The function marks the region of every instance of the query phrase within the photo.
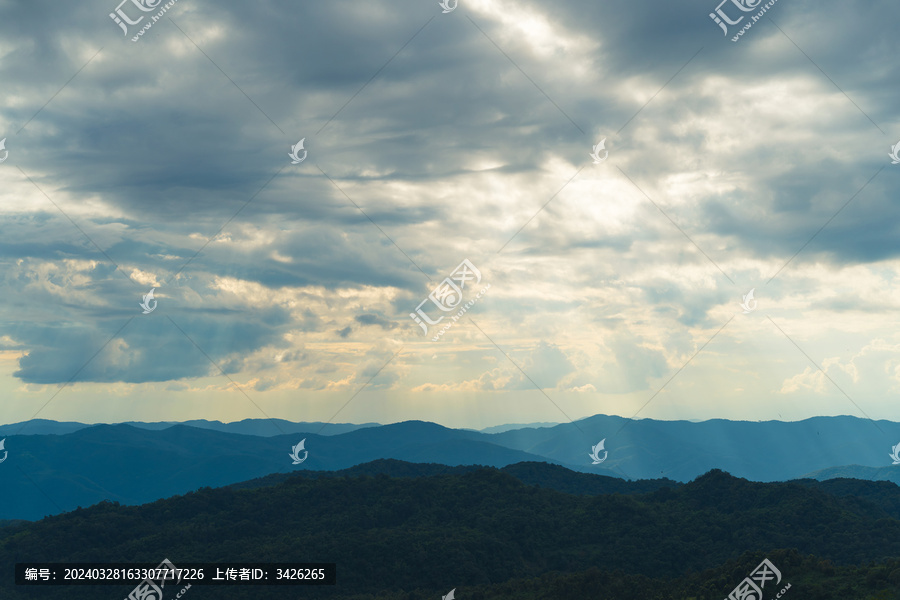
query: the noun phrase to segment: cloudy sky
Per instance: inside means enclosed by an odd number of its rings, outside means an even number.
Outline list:
[[[730,40],[763,6],[744,12],[729,0],[720,10],[733,21],[727,36],[710,16],[719,1],[462,0],[448,13],[434,0],[230,1],[178,0],[154,23],[158,0],[127,0],[117,8],[135,25],[113,21],[118,0],[67,2],[0,0],[0,131],[8,156],[0,166],[0,422],[35,418],[99,422],[278,417],[295,421],[382,422],[421,418],[453,427],[574,420],[598,413],[661,419],[797,419],[840,414],[900,421],[899,168],[888,155],[900,139],[900,61],[897,57],[898,3],[779,0],[735,42]],[[410,315],[418,308],[433,321],[426,334]],[[465,259],[478,270],[465,277],[451,278]],[[152,288],[156,308],[146,315],[139,304]]]

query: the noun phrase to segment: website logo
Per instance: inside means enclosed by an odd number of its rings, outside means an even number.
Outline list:
[[[126,25],[135,25],[141,22],[145,16],[141,16],[136,20],[132,21],[124,12],[121,7],[129,0],[123,0],[116,8],[114,13],[110,13],[110,16],[122,29],[126,37],[128,34],[128,29]],[[152,12],[163,1],[161,0],[130,0],[139,10],[146,12]]]
[[[440,0],[442,1],[438,3],[443,10],[443,14],[449,13],[456,9],[458,5],[458,0],[444,0]],[[450,3],[452,1],[452,7]]]
[[[152,288],[149,293],[143,296],[143,302],[138,305],[144,309],[143,314],[148,314],[154,310],[157,306],[157,302],[154,298],[154,292],[155,288]],[[153,307],[148,306],[150,301],[153,301]]]
[[[742,581],[729,595],[727,600],[763,600],[763,589],[769,581],[775,579],[775,585],[779,584],[782,578],[780,571],[767,559],[764,559],[754,570],[751,574]],[[779,598],[792,586],[789,582],[775,597]]]
[[[125,36],[129,35],[128,25],[137,25],[143,21],[146,15],[141,15],[137,19],[133,20],[123,11],[122,6],[130,1],[138,10],[145,13],[152,12],[159,8],[158,12],[154,15],[149,15],[151,20],[143,26],[131,40],[133,42],[137,42],[143,34],[157,22],[178,0],[169,0],[160,9],[160,5],[164,0],[122,0],[116,8],[114,12],[109,14],[110,18],[122,29]]]
[[[2,159],[0,159],[0,163],[5,162],[7,159],[9,154],[8,150],[5,149],[5,144],[6,138],[3,138],[0,142],[0,150],[3,150],[5,153]],[[897,145],[900,146],[900,144]]]
[[[4,458],[0,459],[0,463],[4,462],[7,458],[9,452],[5,450],[5,438],[2,440],[0,440],[0,450],[3,450],[3,457]],[[900,445],[897,446],[900,447]]]
[[[897,465],[900,464],[900,443],[892,448],[892,453],[890,456],[893,460],[893,465]],[[0,449],[2,449],[2,442],[0,442]]]
[[[605,144],[606,138],[603,138],[598,144],[592,147],[592,153],[589,154],[593,159],[593,164],[600,164],[605,161],[608,157],[609,153],[605,149]],[[598,155],[600,151],[604,151],[604,155],[602,158]]]
[[[608,455],[608,451],[605,450],[604,446],[605,442],[605,438],[596,445],[592,447],[592,451],[589,455],[592,459],[594,465],[599,464],[605,461]],[[604,451],[604,455],[602,459],[599,456],[599,451]]]
[[[176,568],[168,559],[164,559],[155,569],[148,570],[152,576],[145,579],[134,588],[124,600],[163,600],[164,594],[163,590],[167,581],[172,582],[174,581],[176,585],[180,583],[183,569]],[[189,584],[174,597],[179,599],[191,586]]]
[[[438,325],[445,317],[449,316],[452,322],[445,325],[431,341],[436,341],[441,336],[490,288],[490,283],[457,311],[456,315],[442,315],[436,319],[432,319],[422,308],[425,303],[429,301],[443,313],[449,313],[457,309],[462,302],[467,283],[480,284],[483,275],[468,259],[464,259],[456,268],[451,275],[443,280],[416,308],[414,313],[410,313],[410,317],[422,328],[423,334],[428,335],[428,325]]]
[[[723,5],[730,1],[740,10],[744,12],[749,12],[753,10],[759,5],[762,0],[758,0],[754,3],[750,0],[723,0],[709,16],[722,28],[724,35],[728,36],[728,30],[726,24],[731,25],[735,25],[741,22],[745,16],[741,16],[736,20],[731,20],[727,14],[722,9]]]
[[[749,15],[749,20],[745,22],[743,26],[731,39],[732,42],[737,42],[743,34],[762,18],[765,13],[778,1],[776,0],[770,0],[761,6],[762,0],[722,0],[713,12],[709,14],[710,18],[720,27],[725,35],[729,35],[729,25],[737,25],[744,21],[746,15],[741,15],[740,12],[734,12],[733,7],[729,7],[729,11],[738,18],[732,19],[722,7],[729,2],[741,12],[750,12],[759,9],[755,15]]]
[[[900,140],[898,143],[891,148],[891,152],[889,156],[892,160],[892,164],[900,164],[900,156],[897,155],[900,154]],[[0,144],[2,144],[2,141],[0,141]],[[0,145],[0,148],[2,148],[2,145]]]
[[[748,314],[756,309],[758,304],[754,298],[754,294],[755,288],[753,288],[747,294],[742,297],[743,301],[740,306],[744,309],[742,314]],[[750,304],[752,301],[752,305]]]
[[[298,164],[302,162],[307,156],[307,151],[304,150],[304,145],[305,137],[296,144],[291,147],[291,152],[289,156],[292,160],[292,164]],[[301,157],[298,156],[298,151],[303,149],[303,156]]]
[[[308,451],[305,450],[305,437],[302,441],[295,446],[292,447],[292,452],[289,456],[293,459],[293,465],[300,464],[305,461],[308,456]],[[299,456],[299,451],[304,451],[304,457],[301,459]]]

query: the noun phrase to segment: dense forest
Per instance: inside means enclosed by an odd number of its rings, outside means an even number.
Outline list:
[[[26,587],[13,585],[14,562],[174,562],[336,562],[338,585],[326,587],[264,587],[193,586],[184,597],[229,600],[318,598],[372,600],[439,598],[455,587],[457,599],[500,599],[723,600],[765,557],[778,567],[790,586],[786,600],[900,600],[900,488],[889,482],[822,482],[754,483],[714,470],[688,484],[660,481],[629,482],[570,472],[562,467],[532,463],[499,469],[438,466],[384,461],[355,468],[354,473],[303,473],[216,489],[207,489],[137,507],[105,503],[31,523],[11,523],[0,528],[0,597],[4,600],[125,598],[133,586]]]
[[[604,475],[575,472],[561,466],[543,462],[522,462],[499,468],[500,472],[507,473],[524,483],[580,495],[608,494],[612,493],[635,494],[650,492],[666,487],[677,487],[684,484],[667,478],[648,480],[626,480]],[[485,467],[476,465],[450,466],[433,463],[414,463],[393,459],[378,459],[346,469],[335,471],[322,471],[300,470],[289,473],[279,473],[227,486],[232,489],[247,489],[275,485],[294,477],[317,478],[384,474],[394,478],[422,477],[443,474],[465,474]]]

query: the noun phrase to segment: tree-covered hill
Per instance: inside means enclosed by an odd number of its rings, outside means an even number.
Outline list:
[[[14,600],[124,598],[131,588],[82,586],[25,589],[12,586],[12,564],[18,561],[79,562],[186,562],[336,562],[338,585],[331,588],[193,587],[190,596],[227,600],[293,598],[437,598],[456,587],[456,598],[560,598],[721,600],[766,556],[775,563],[792,586],[786,600],[859,599],[900,600],[900,522],[868,500],[829,494],[806,483],[752,483],[715,470],[685,485],[636,495],[612,494],[577,495],[528,484],[498,469],[484,468],[467,472],[415,477],[366,476],[292,477],[275,485],[245,489],[207,489],[137,507],[105,503],[25,525],[11,525],[0,529],[0,563],[7,572],[0,580],[0,598]],[[539,467],[522,466],[538,479]]]
[[[522,462],[499,468],[501,472],[507,473],[524,483],[580,495],[591,495],[609,493],[635,494],[651,492],[664,487],[677,487],[684,484],[668,479],[641,480],[629,481],[604,475],[575,472],[561,466],[540,462]],[[478,465],[449,466],[436,463],[414,463],[393,459],[379,459],[337,471],[315,471],[307,470],[290,473],[278,473],[228,486],[232,489],[246,489],[276,485],[294,477],[317,479],[323,477],[339,477],[383,474],[392,477],[422,477],[443,474],[459,474],[468,473],[485,467]]]

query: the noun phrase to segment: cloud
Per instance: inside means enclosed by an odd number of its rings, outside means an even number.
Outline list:
[[[704,388],[694,405],[713,416],[748,393],[814,399],[834,386],[796,348],[801,348],[855,397],[869,397],[886,414],[896,414],[898,368],[881,347],[898,306],[900,216],[894,206],[900,173],[886,155],[900,133],[895,107],[900,67],[887,60],[900,7],[883,0],[869,8],[876,21],[853,19],[855,8],[834,1],[779,3],[772,9],[778,28],[764,19],[733,44],[708,17],[712,3],[620,3],[471,0],[444,16],[436,5],[411,0],[298,4],[181,0],[135,44],[107,15],[115,6],[62,5],[49,12],[21,3],[0,6],[0,73],[6,92],[0,107],[0,132],[11,154],[0,168],[0,285],[6,300],[0,307],[1,385],[26,406],[33,385],[97,384],[116,397],[126,384],[214,395],[222,371],[266,398],[298,391],[329,400],[362,389],[387,396],[384,409],[407,415],[426,392],[470,400],[543,389],[577,396],[587,412],[595,399],[637,403],[667,385],[666,393]],[[432,342],[408,315],[466,257],[493,287],[439,342]],[[589,149],[605,137],[610,160],[593,166]],[[743,316],[737,304],[754,287],[760,310]],[[302,137],[309,157],[293,166],[287,152]],[[143,316],[137,303],[154,287],[158,309]],[[85,411],[92,410],[86,385],[70,393]],[[455,416],[442,404],[433,418]],[[756,379],[771,370],[776,383]]]

